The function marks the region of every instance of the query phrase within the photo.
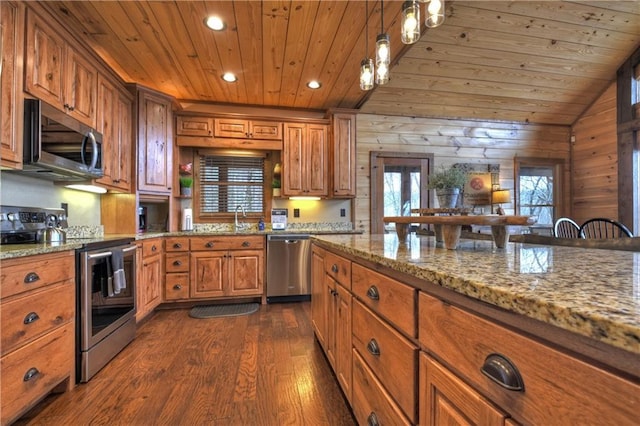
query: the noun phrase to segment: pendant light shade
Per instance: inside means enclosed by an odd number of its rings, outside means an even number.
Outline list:
[[[361,62],[360,71],[360,86],[361,90],[367,91],[373,89],[374,85],[374,64],[373,59],[368,57],[368,36],[369,32],[368,27],[368,20],[369,16],[368,11],[368,1],[365,1],[365,53],[364,58]]]
[[[427,10],[425,23],[428,28],[434,28],[440,25],[444,22],[445,16],[445,0],[430,0],[427,6]]]
[[[364,58],[361,63],[360,74],[360,86],[361,90],[371,90],[374,86],[374,66],[373,59],[369,58]]]
[[[403,44],[412,44],[418,41],[420,34],[420,9],[417,1],[404,1],[402,11],[401,40]]]
[[[381,33],[377,36],[376,45],[376,84],[381,85],[386,84],[389,80],[390,54],[390,38],[388,34],[384,32],[384,1],[381,0]]]

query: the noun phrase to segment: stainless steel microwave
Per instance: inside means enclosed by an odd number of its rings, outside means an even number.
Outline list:
[[[102,177],[102,135],[95,130],[65,113],[37,99],[26,99],[24,107],[24,136],[23,159],[23,172],[40,178],[56,181],[85,181]]]

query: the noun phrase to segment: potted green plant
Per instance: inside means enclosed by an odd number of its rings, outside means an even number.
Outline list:
[[[456,208],[458,197],[465,184],[467,178],[465,170],[455,167],[448,167],[441,166],[429,176],[427,187],[427,189],[434,189],[441,208]]]
[[[281,181],[279,178],[275,178],[275,176],[272,181],[273,196],[276,197],[280,196],[281,186]]]
[[[180,194],[183,196],[190,196],[192,195],[192,191],[193,179],[191,176],[180,176],[179,180],[180,184]]]

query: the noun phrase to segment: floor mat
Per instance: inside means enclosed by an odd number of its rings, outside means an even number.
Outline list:
[[[256,312],[259,308],[259,303],[243,303],[241,304],[217,305],[198,306],[194,307],[190,310],[189,316],[195,318],[202,319],[207,318],[246,315]]]

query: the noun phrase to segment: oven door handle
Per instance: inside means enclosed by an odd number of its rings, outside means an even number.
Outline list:
[[[88,254],[87,258],[90,259],[99,259],[111,256],[114,253],[111,251],[105,251],[107,252],[103,252],[94,254]],[[128,252],[136,249],[137,248],[134,244],[134,246],[127,247],[123,249],[122,248],[122,252]]]

